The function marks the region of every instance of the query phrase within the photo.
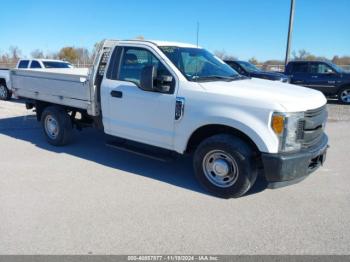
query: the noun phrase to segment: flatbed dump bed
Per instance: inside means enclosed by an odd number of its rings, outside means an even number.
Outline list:
[[[71,68],[69,69],[49,69],[42,70],[38,69],[34,70],[25,70],[17,69],[13,70],[11,79],[12,83],[12,87],[18,97],[24,97],[28,99],[34,99],[83,109],[87,109],[91,102],[91,98],[89,86],[87,83],[88,69],[84,68]]]
[[[103,78],[104,70],[108,61],[111,48],[115,46],[118,40],[106,40],[101,43],[91,68],[68,68],[36,69],[13,69],[10,74],[12,91],[15,96],[29,100],[44,102],[73,108],[84,111],[91,116],[99,116],[101,109],[99,98],[99,88]]]

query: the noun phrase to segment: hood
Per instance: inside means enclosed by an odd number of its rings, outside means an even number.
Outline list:
[[[326,104],[327,101],[325,97],[321,92],[311,89],[295,85],[288,84],[277,81],[272,81],[255,78],[250,79],[238,80],[229,82],[225,81],[220,81],[204,82],[198,83],[208,92],[220,95],[234,99],[237,101],[242,101],[244,100],[255,105],[262,104],[269,104],[272,106],[277,104],[284,109],[285,112],[299,112],[318,108]],[[278,108],[270,108],[273,110],[278,110]]]

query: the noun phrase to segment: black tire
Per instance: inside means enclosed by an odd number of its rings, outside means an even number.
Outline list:
[[[12,92],[8,89],[6,85],[2,83],[0,83],[0,100],[10,100],[12,96]]]
[[[195,176],[204,188],[216,196],[224,198],[236,198],[243,195],[252,187],[256,180],[258,172],[256,157],[256,153],[251,146],[241,139],[229,134],[218,134],[220,135],[215,135],[204,140],[197,148],[194,155],[193,161]],[[206,159],[211,155],[211,152],[224,152],[231,159],[227,162],[229,163],[234,159],[234,166],[229,170],[238,169],[236,175],[231,175],[236,178],[231,181],[232,185],[230,184],[224,185],[224,187],[218,186],[209,179],[210,175],[206,175],[205,168]],[[216,176],[213,172],[209,172],[214,180]],[[232,174],[235,172],[229,171]],[[223,183],[227,183],[224,180]]]
[[[45,108],[41,116],[41,120],[43,131],[48,142],[55,146],[63,146],[67,144],[71,141],[73,129],[72,122],[67,112],[62,108],[55,106],[50,106]],[[58,128],[54,130],[50,135],[48,126],[50,121],[55,123]]]
[[[337,97],[338,95],[338,99],[339,103],[344,104],[350,104],[350,86],[345,86],[347,87],[342,87],[339,91]],[[345,100],[343,94],[345,93],[343,92],[347,92],[348,94],[347,98]]]

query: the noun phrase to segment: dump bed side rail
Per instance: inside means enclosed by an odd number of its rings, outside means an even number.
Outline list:
[[[95,56],[93,65],[91,69],[90,68],[89,79],[90,89],[91,103],[87,111],[89,115],[94,116],[99,116],[101,111],[100,90],[101,84],[111,52],[113,48],[118,42],[118,40],[103,40],[99,45]]]

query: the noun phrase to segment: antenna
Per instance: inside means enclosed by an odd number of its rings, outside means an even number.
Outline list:
[[[198,48],[199,42],[199,23],[197,20],[197,27],[196,40],[196,44]]]

